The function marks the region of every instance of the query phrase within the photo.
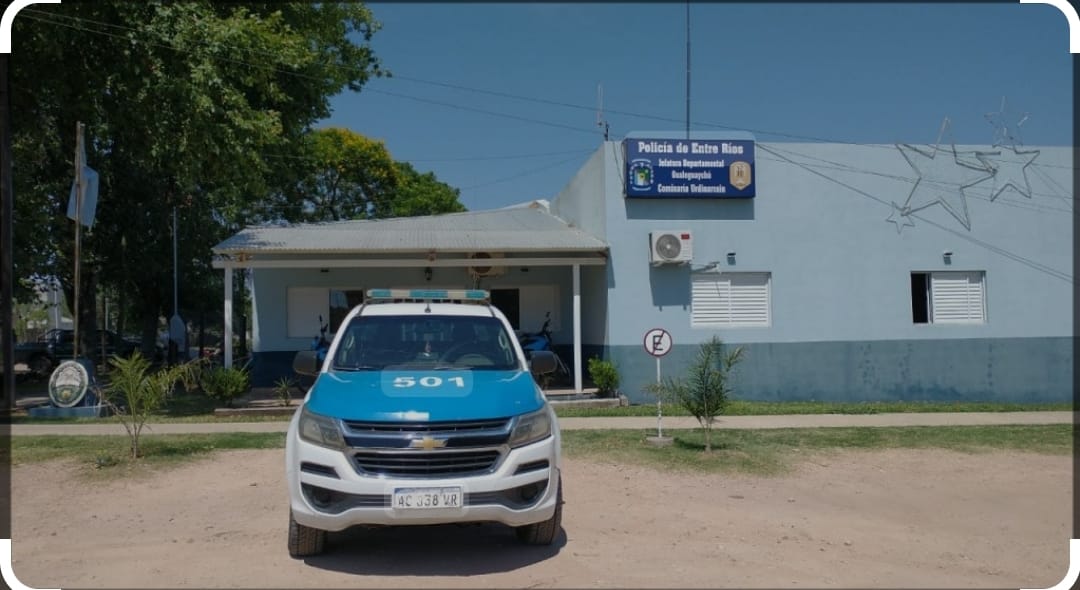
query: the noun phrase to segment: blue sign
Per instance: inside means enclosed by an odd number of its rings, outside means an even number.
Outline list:
[[[754,142],[749,140],[692,140],[627,138],[624,142],[626,158],[626,196],[658,198],[745,198],[755,196],[754,159]]]

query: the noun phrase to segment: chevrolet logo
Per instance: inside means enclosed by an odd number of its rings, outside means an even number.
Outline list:
[[[430,451],[436,448],[444,448],[447,444],[447,439],[436,439],[430,436],[425,436],[419,439],[414,439],[410,441],[410,448],[422,449],[428,451]]]

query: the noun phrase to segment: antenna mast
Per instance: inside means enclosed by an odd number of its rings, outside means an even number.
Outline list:
[[[603,91],[602,84],[598,84],[598,102],[597,121],[597,125],[603,129],[603,135],[604,141],[608,141],[609,137],[609,124],[603,118]]]
[[[690,1],[686,0],[686,139],[690,140],[690,100],[691,78],[691,68],[690,61],[691,57],[690,24]]]

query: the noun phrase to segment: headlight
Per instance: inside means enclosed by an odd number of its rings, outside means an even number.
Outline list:
[[[305,405],[301,412],[298,425],[299,438],[311,443],[333,449],[345,449],[345,443],[342,433],[335,420],[331,418],[310,412]]]
[[[512,447],[520,447],[544,439],[551,435],[551,419],[547,406],[538,411],[518,417],[508,444]]]

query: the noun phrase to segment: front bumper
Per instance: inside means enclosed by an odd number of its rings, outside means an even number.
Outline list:
[[[558,459],[559,437],[557,429],[547,439],[506,452],[494,470],[478,475],[426,479],[360,475],[348,455],[353,450],[339,451],[312,444],[298,438],[295,418],[289,429],[286,447],[286,467],[292,515],[299,524],[327,531],[339,531],[357,525],[421,525],[468,522],[497,522],[511,526],[521,526],[550,519],[555,512],[560,473]],[[461,507],[447,508],[402,509],[391,506],[394,491],[403,488],[459,488],[462,495]]]

